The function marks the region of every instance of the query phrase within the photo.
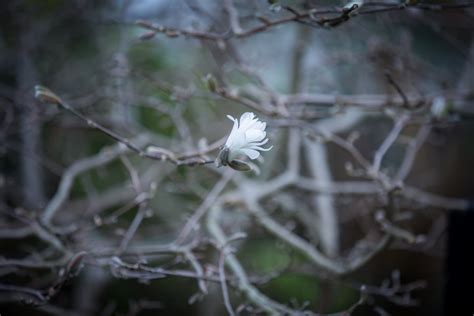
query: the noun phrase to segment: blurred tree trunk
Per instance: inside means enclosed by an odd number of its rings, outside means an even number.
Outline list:
[[[19,153],[21,158],[20,162],[22,195],[24,206],[30,209],[39,209],[44,205],[45,199],[45,193],[43,188],[44,180],[42,167],[38,158],[41,156],[41,137],[42,125],[39,114],[39,110],[36,106],[33,92],[33,88],[37,81],[37,73],[32,59],[30,54],[35,48],[38,41],[37,31],[30,29],[20,31],[19,38],[19,44],[17,56],[15,101],[16,105],[20,110],[20,127],[21,148]]]

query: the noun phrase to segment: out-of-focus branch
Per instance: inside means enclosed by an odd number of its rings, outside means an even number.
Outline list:
[[[25,295],[27,298],[23,298],[22,300],[26,303],[33,305],[38,305],[47,302],[47,298],[46,297],[41,291],[34,289],[26,287],[19,286],[8,284],[4,284],[0,283],[0,291],[4,291],[21,294],[21,295]]]
[[[70,254],[70,251],[65,247],[63,243],[56,235],[49,231],[47,227],[43,226],[43,224],[36,220],[32,220],[30,225],[37,236],[42,240],[46,242],[58,250],[66,254]]]
[[[422,96],[411,94],[406,94],[407,101],[400,96],[389,95],[387,94],[365,94],[343,95],[335,95],[319,93],[303,93],[284,95],[279,96],[280,98],[280,102],[291,105],[292,104],[303,104],[323,106],[332,106],[336,104],[342,107],[357,107],[366,110],[375,111],[390,107],[399,108],[404,106],[405,102],[412,104],[430,104],[438,96],[442,95],[455,100],[463,100],[469,97],[469,93],[455,92],[443,91],[445,92],[431,93]]]
[[[247,275],[234,254],[228,254],[225,258],[226,263],[229,267],[237,279],[237,288],[244,293],[251,302],[264,311],[270,314],[292,314],[296,312],[287,307],[272,300],[264,295],[253,286],[249,280]],[[222,247],[226,244],[228,239],[219,226],[218,221],[220,217],[221,207],[215,204],[210,210],[207,215],[207,228],[217,243],[218,247]]]
[[[144,192],[140,181],[138,177],[138,173],[131,163],[126,157],[122,156],[121,159],[129,173],[133,187],[137,196],[145,194],[145,197],[138,202],[138,210],[133,220],[123,238],[118,249],[117,254],[119,254],[125,251],[133,237],[137,231],[145,215],[145,213],[148,207],[148,202],[153,196],[156,189],[156,184],[154,183],[151,184],[149,192]]]
[[[222,290],[224,300],[224,304],[229,315],[231,316],[235,315],[235,314],[230,301],[227,285],[227,282],[225,274],[225,257],[233,251],[229,246],[231,242],[246,237],[246,234],[238,234],[228,239],[228,240],[220,249],[219,261],[218,266],[220,283]]]
[[[340,265],[337,261],[329,259],[310,244],[291,232],[266,214],[262,208],[255,203],[248,205],[248,207],[257,220],[262,226],[276,237],[280,239],[310,259],[313,263],[324,271],[334,274],[340,274],[344,273],[344,267]]]
[[[216,201],[222,191],[235,173],[233,170],[229,169],[216,184],[206,197],[200,206],[196,210],[192,216],[186,223],[176,239],[176,242],[179,244],[183,242],[188,236],[196,226],[200,220],[205,214],[208,210]]]
[[[382,211],[378,211],[375,215],[376,221],[380,224],[383,231],[392,236],[400,239],[405,241],[410,244],[417,243],[424,241],[425,237],[421,235],[417,236],[407,230],[401,228],[392,223],[385,217],[385,213]]]
[[[352,257],[348,260],[346,262],[344,274],[348,274],[358,270],[366,264],[378,254],[388,246],[391,241],[391,237],[389,235],[385,235],[374,245],[369,249],[360,254],[358,254],[354,257]]]
[[[375,173],[379,173],[382,161],[387,152],[394,143],[400,134],[409,118],[409,116],[402,114],[396,121],[392,129],[388,135],[375,153],[372,165],[371,171]]]
[[[224,7],[228,15],[229,19],[229,23],[233,34],[238,35],[242,32],[242,29],[240,25],[238,12],[234,5],[233,0],[224,0]]]
[[[394,87],[394,88],[403,100],[403,105],[405,108],[409,108],[411,105],[407,96],[404,92],[402,88],[400,86],[394,79],[391,75],[389,72],[385,73],[386,78],[390,85]]]
[[[75,179],[79,175],[92,169],[106,164],[116,159],[121,155],[129,151],[129,149],[120,143],[118,144],[104,148],[99,154],[79,160],[73,164],[65,171],[63,175],[57,191],[45,208],[41,217],[41,220],[45,223],[49,224],[53,218],[67,199]],[[149,139],[145,136],[141,136],[133,141],[139,144],[144,143]]]
[[[390,279],[386,279],[382,282],[381,286],[365,285],[365,290],[368,295],[373,295],[383,297],[391,302],[396,304],[400,306],[416,306],[419,302],[413,298],[412,293],[413,291],[425,288],[427,284],[425,281],[417,281],[405,284],[402,284],[400,280],[400,272],[396,270],[392,272]]]
[[[42,261],[30,259],[9,259],[0,257],[0,267],[16,267],[20,268],[39,269],[46,269],[55,268],[61,266],[65,264],[69,258],[67,255],[60,258],[61,259],[46,261],[47,260]]]
[[[395,177],[395,182],[400,182],[404,181],[409,174],[415,161],[418,152],[428,137],[431,129],[430,125],[422,125],[419,129],[417,134],[409,143],[406,149],[404,157],[402,162]]]
[[[140,20],[136,22],[137,25],[149,31],[141,36],[144,41],[153,38],[159,33],[171,38],[182,36],[194,38],[202,40],[219,41],[226,41],[234,38],[241,39],[263,32],[280,25],[295,22],[312,27],[334,27],[346,22],[351,18],[359,15],[378,14],[393,11],[402,11],[408,8],[414,8],[427,11],[459,10],[474,7],[474,3],[466,2],[468,3],[448,4],[428,4],[418,3],[410,5],[395,3],[384,3],[383,5],[378,3],[367,3],[361,9],[356,3],[350,7],[342,7],[336,8],[333,6],[327,7],[312,8],[308,10],[302,11],[290,6],[283,6],[290,15],[277,19],[270,19],[259,14],[258,19],[261,24],[247,29],[236,28],[240,32],[233,32],[217,33],[199,30],[185,29],[157,25],[145,20]],[[234,29],[236,25],[231,27]],[[235,17],[233,22],[235,24]]]
[[[416,201],[422,205],[437,207],[447,210],[453,210],[464,211],[468,210],[472,202],[468,199],[447,197],[422,190],[414,187],[408,186],[404,186],[400,194],[404,197],[410,200]]]
[[[116,249],[108,249],[96,250],[91,252],[94,256],[99,264],[104,263],[111,266],[118,275],[124,274],[129,270],[138,272],[132,276],[139,278],[146,278],[150,279],[159,278],[169,275],[174,276],[178,276],[196,279],[200,290],[203,294],[209,293],[205,282],[206,280],[219,282],[219,279],[206,275],[202,266],[193,252],[193,244],[179,246],[174,243],[167,245],[156,245],[144,247],[134,247],[134,249],[126,250],[121,254],[121,257],[150,255],[157,254],[172,254],[182,256],[189,262],[195,272],[191,272],[184,270],[172,270],[160,268],[152,268],[139,263],[135,264],[130,264],[124,263],[118,256],[108,257],[115,253]],[[117,270],[117,268],[124,268],[127,270]]]

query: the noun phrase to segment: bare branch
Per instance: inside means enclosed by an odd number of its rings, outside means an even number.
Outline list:
[[[186,223],[179,234],[176,239],[176,243],[179,244],[183,242],[188,236],[196,226],[200,220],[205,214],[210,207],[214,204],[222,191],[235,173],[229,169],[216,184],[206,197],[200,206],[196,210],[192,216]]]
[[[77,176],[92,169],[107,164],[130,150],[120,143],[115,145],[105,148],[98,154],[94,156],[85,158],[76,162],[67,169],[64,173],[57,191],[44,210],[41,218],[43,222],[49,224],[68,197],[74,181]],[[147,140],[147,137],[141,136],[134,142],[143,143]]]
[[[385,139],[379,148],[375,153],[372,165],[372,172],[377,173],[379,172],[384,156],[396,140],[400,134],[409,118],[407,115],[403,115],[397,119],[391,131]]]

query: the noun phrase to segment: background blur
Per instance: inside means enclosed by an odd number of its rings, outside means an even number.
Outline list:
[[[446,236],[449,213],[463,214],[473,196],[473,172],[474,4],[443,1],[371,1],[347,3],[340,1],[263,1],[40,0],[8,0],[0,8],[0,314],[61,315],[205,315],[287,313],[302,311],[317,313],[351,312],[355,315],[442,315],[446,294]],[[254,163],[259,172],[242,172],[201,162],[215,159],[233,125],[225,115],[237,117],[250,110],[267,124],[267,133],[274,148]],[[35,100],[35,84],[45,86],[86,117],[124,137],[159,159],[143,158],[62,107]]]

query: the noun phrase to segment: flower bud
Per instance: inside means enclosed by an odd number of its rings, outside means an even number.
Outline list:
[[[35,98],[44,103],[49,104],[59,104],[62,102],[60,98],[50,90],[47,88],[36,84],[35,89]]]

